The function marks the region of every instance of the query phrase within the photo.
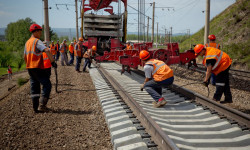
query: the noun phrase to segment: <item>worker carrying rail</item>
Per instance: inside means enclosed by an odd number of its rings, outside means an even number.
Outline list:
[[[141,60],[145,63],[144,70],[145,74],[145,78],[146,77],[144,82],[141,86],[141,90],[143,90],[143,88],[150,94],[155,101],[153,103],[154,107],[159,107],[164,106],[167,102],[162,96],[162,87],[166,87],[170,86],[173,82],[174,81],[173,70],[167,65],[162,61],[154,59],[150,59],[150,54],[148,51],[144,50],[142,50],[139,55]]]
[[[40,84],[42,84],[43,85],[42,90],[42,100],[41,98],[42,104],[41,111],[47,109],[46,105],[43,104],[47,103],[50,95],[51,89],[51,83],[49,77],[46,72],[44,68],[44,62],[43,53],[44,51],[47,55],[53,67],[57,68],[57,64],[55,62],[52,55],[49,51],[49,48],[48,48],[44,45],[40,39],[42,32],[42,27],[37,24],[32,24],[30,27],[30,32],[32,32],[30,39],[26,42],[24,50],[24,58],[26,65],[26,67],[30,76],[31,94],[32,101],[33,105],[33,109],[35,113],[39,113],[38,112],[40,93]]]
[[[207,67],[206,75],[203,84],[206,86],[208,86],[208,80],[210,77],[212,72],[213,73],[216,75],[216,89],[215,93],[213,97],[213,100],[218,101],[220,101],[222,95],[224,92],[225,97],[225,101],[221,101],[221,103],[232,103],[232,95],[230,90],[229,79],[229,71],[232,61],[228,54],[216,48],[210,47],[205,47],[204,45],[200,44],[199,44],[195,46],[194,50],[197,55],[204,56],[203,63],[203,65]]]

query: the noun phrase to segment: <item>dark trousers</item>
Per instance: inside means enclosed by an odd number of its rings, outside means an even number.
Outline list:
[[[159,82],[154,81],[156,80],[151,80],[145,83],[144,88],[151,96],[156,102],[162,97],[162,88],[165,87],[165,88],[172,84],[174,80],[174,77],[171,77],[167,79]]]
[[[60,52],[58,51],[57,50],[56,57],[56,61],[58,61],[60,56]]]
[[[223,92],[225,96],[225,101],[232,101],[232,95],[230,90],[229,79],[229,73],[230,65],[227,69],[219,73],[216,77],[216,91],[213,98],[218,101],[221,99]]]
[[[90,68],[91,63],[91,59],[89,58],[85,58],[85,63],[84,64],[83,71],[85,71],[87,66]]]
[[[74,53],[70,53],[70,58],[71,58],[69,62],[69,66],[70,65],[74,63]]]
[[[76,56],[76,61],[75,70],[78,71],[79,71],[82,58],[83,57],[80,57]]]
[[[41,88],[40,90],[40,85],[42,85],[42,96],[47,98],[49,99],[50,94],[52,86],[50,80],[51,68],[45,69],[33,68],[35,69],[28,69],[28,72],[30,76],[31,93],[31,97],[32,99],[37,98],[41,97],[40,96]]]

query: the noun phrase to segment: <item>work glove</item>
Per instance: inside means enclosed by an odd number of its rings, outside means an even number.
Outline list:
[[[144,85],[143,83],[140,87],[141,91],[143,91]]]
[[[206,81],[205,80],[202,84],[206,87],[208,87],[209,83]]]
[[[54,62],[52,62],[51,65],[55,68],[57,68],[57,64]]]

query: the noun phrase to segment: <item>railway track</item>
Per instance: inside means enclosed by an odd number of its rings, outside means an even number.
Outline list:
[[[250,80],[250,72],[248,71],[237,70],[235,69],[230,69],[229,74],[230,72],[230,75],[234,77],[247,79]],[[201,64],[197,64],[198,66],[198,68],[194,68],[192,65],[191,69],[196,69],[194,70],[202,73],[205,73],[206,72],[206,68]]]
[[[110,131],[113,145],[115,149],[127,149],[136,147],[138,149],[219,149],[250,149],[250,140],[249,123],[250,117],[247,115],[232,109],[227,108],[221,105],[207,99],[196,93],[184,89],[175,85],[168,89],[163,90],[164,96],[168,103],[163,108],[153,108],[152,104],[153,100],[149,94],[145,91],[141,92],[139,86],[145,80],[142,76],[134,72],[130,75],[126,73],[121,76],[120,73],[120,66],[114,63],[102,63],[98,69],[96,68],[90,69],[90,74],[96,87],[99,98],[103,108]]]

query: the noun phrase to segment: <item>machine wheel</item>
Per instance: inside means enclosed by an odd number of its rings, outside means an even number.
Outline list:
[[[160,60],[166,63],[167,64],[170,58],[170,51],[163,49],[159,49],[155,51],[154,50],[153,57],[155,59]]]

